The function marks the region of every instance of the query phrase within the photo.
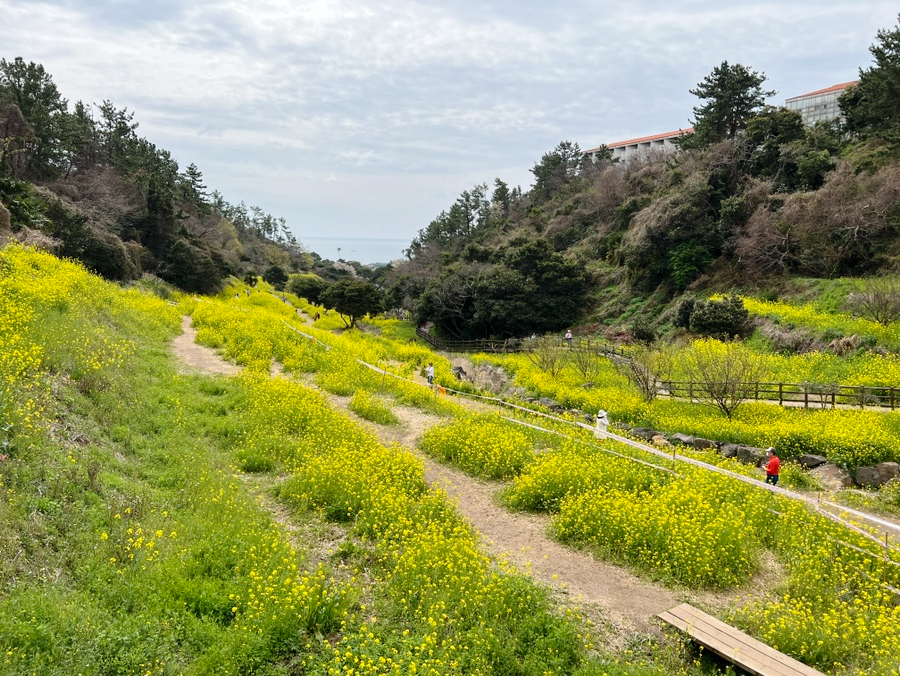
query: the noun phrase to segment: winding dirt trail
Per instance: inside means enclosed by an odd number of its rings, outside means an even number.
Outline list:
[[[394,409],[401,421],[400,426],[380,426],[357,418],[351,411],[347,413],[371,428],[384,443],[396,442],[422,459],[425,465],[427,482],[442,488],[456,505],[458,510],[478,532],[490,555],[504,558],[521,570],[548,586],[564,602],[577,605],[590,616],[612,624],[612,633],[621,638],[633,633],[655,633],[659,631],[652,618],[657,614],[674,606],[689,596],[696,600],[700,597],[693,593],[679,593],[635,576],[623,569],[603,562],[553,541],[547,534],[550,522],[548,516],[508,512],[497,504],[497,496],[502,484],[478,480],[424,456],[417,448],[418,439],[430,427],[442,421],[439,417],[426,414],[416,409],[398,406]],[[226,362],[214,350],[195,344],[196,333],[188,316],[183,321],[184,333],[173,341],[172,351],[188,368],[215,374],[233,374],[241,369]],[[335,406],[345,411],[350,398],[328,395]],[[704,595],[701,600],[718,606],[725,599]]]

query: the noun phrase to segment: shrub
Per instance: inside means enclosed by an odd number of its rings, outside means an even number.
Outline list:
[[[749,313],[744,306],[743,301],[739,296],[727,296],[718,300],[713,299],[696,303],[690,315],[690,330],[704,336],[727,338],[739,335],[749,317]]]

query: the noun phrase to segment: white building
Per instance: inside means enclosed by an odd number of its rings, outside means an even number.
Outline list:
[[[673,152],[678,149],[674,142],[679,136],[693,132],[693,127],[669,132],[607,144],[605,147],[612,151],[612,159],[622,161],[634,156],[647,153],[652,150],[658,150],[666,152]],[[585,151],[585,155],[596,161],[598,154],[603,150],[604,146],[601,146]]]
[[[831,121],[840,117],[840,112],[837,100],[847,87],[854,85],[858,81],[851,81],[790,98],[785,100],[785,107],[798,112],[801,116],[804,124],[811,126],[820,121]]]

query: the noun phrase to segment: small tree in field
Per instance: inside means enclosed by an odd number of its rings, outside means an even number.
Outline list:
[[[694,342],[683,355],[681,361],[681,368],[687,379],[694,382],[694,395],[702,402],[720,409],[729,420],[736,409],[753,394],[765,372],[761,357],[740,343],[725,343],[712,339],[702,339]]]
[[[541,370],[554,377],[558,376],[565,366],[566,356],[564,352],[560,347],[558,339],[552,336],[544,336],[535,340],[532,351],[528,353],[529,360],[533,363]]]
[[[847,303],[853,313],[857,316],[877,323],[886,326],[900,319],[900,281],[891,278],[883,277],[869,280],[862,291],[852,293],[849,297]]]
[[[628,359],[616,360],[616,366],[618,371],[627,378],[640,393],[642,398],[648,403],[654,400],[658,395],[663,382],[670,379],[674,363],[672,350],[665,346],[638,345],[631,353]]]
[[[602,368],[602,360],[606,358],[600,354],[595,350],[577,347],[567,351],[569,360],[587,382],[596,379],[600,373]]]
[[[348,328],[353,328],[356,324],[357,320],[367,314],[375,314],[382,311],[384,307],[384,294],[376,287],[370,283],[362,280],[348,279],[343,279],[329,286],[321,295],[321,302],[326,307],[335,309],[339,314]]]

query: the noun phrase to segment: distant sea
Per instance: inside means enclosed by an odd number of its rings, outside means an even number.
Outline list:
[[[403,257],[403,250],[409,247],[411,240],[397,239],[365,238],[350,238],[304,237],[300,236],[300,241],[306,248],[324,258],[334,261],[341,259],[348,261],[356,261],[363,264],[386,264],[392,261]]]

